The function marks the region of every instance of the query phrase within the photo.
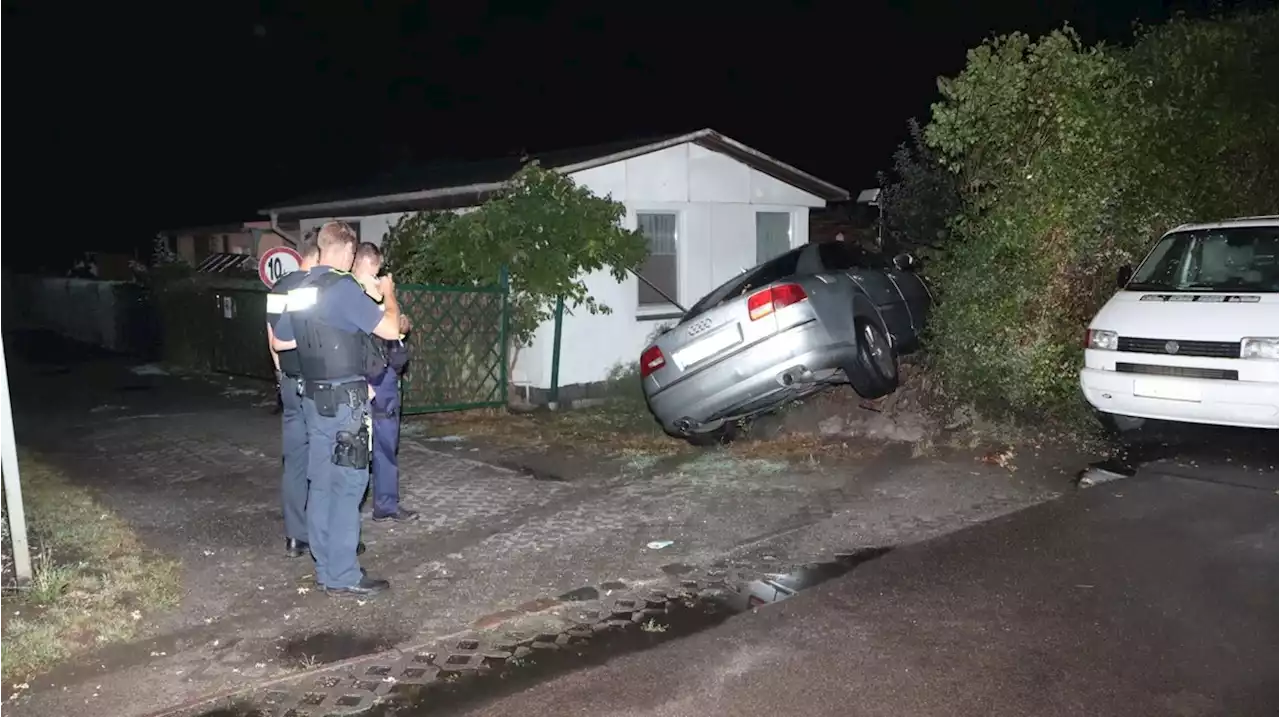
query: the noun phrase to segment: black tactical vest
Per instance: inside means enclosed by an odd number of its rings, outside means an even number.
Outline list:
[[[299,270],[286,275],[274,284],[269,293],[284,300],[290,290],[297,287],[307,276],[307,272]],[[301,366],[296,350],[286,350],[278,352],[280,371],[286,375],[296,377],[301,375]],[[268,316],[273,329],[275,328],[280,312]]]
[[[382,370],[386,365],[385,354],[369,334],[340,330],[325,323],[319,311],[325,291],[341,281],[354,280],[349,274],[333,271],[309,274],[290,294],[289,311],[297,344],[297,353],[303,378],[308,381],[327,381],[368,375]],[[296,302],[294,297],[302,297],[311,289],[315,289],[314,301]]]

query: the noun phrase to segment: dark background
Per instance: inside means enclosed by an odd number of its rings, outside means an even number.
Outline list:
[[[926,121],[938,77],[962,70],[966,50],[992,34],[1021,29],[1035,36],[1070,21],[1088,41],[1128,39],[1133,21],[1158,22],[1178,8],[1200,15],[1220,3],[1149,0],[966,2],[848,0],[827,2],[719,3],[402,2],[228,2],[116,3],[6,2],[6,234],[12,262],[19,254],[145,248],[157,229],[253,219],[257,208],[310,191],[359,185],[370,174],[404,164],[585,145],[710,127],[854,191],[873,185],[914,116]]]

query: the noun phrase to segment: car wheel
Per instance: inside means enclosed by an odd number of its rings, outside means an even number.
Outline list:
[[[737,437],[739,430],[739,424],[735,421],[727,421],[715,429],[691,433],[682,437],[690,444],[697,447],[713,447],[727,444],[731,442]]]
[[[894,392],[898,386],[898,364],[896,352],[883,330],[874,322],[863,318],[855,320],[855,327],[857,334],[857,350],[853,365],[845,367],[846,376],[856,393],[865,399],[876,399]]]
[[[1096,415],[1099,422],[1108,433],[1118,436],[1138,431],[1145,425],[1147,419],[1106,413],[1098,411]]]

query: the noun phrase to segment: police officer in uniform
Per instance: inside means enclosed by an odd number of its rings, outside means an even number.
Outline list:
[[[296,349],[278,352],[271,350],[277,373],[277,385],[282,417],[283,471],[281,490],[286,542],[285,555],[296,559],[308,550],[307,528],[305,511],[308,491],[308,436],[301,396],[301,368]],[[307,238],[299,247],[301,262],[299,269],[280,278],[271,289],[267,297],[267,330],[269,345],[274,339],[274,330],[285,310],[288,292],[299,284],[319,260],[319,248],[314,238]]]
[[[371,402],[373,444],[372,465],[372,517],[375,522],[389,521],[404,522],[418,520],[419,512],[401,506],[399,492],[398,445],[400,433],[400,401],[399,380],[409,360],[408,350],[402,336],[394,341],[377,339],[382,344],[389,363],[385,371],[367,377],[374,390]],[[377,275],[381,272],[383,260],[381,249],[372,243],[364,242],[358,248],[352,273],[370,297],[382,306],[383,300],[378,292]],[[401,332],[409,330],[408,318],[401,314]]]
[[[316,561],[317,582],[331,596],[372,596],[389,589],[389,582],[364,575],[357,557],[360,529],[359,505],[369,483],[370,447],[370,389],[365,377],[385,367],[386,357],[372,338],[396,339],[400,334],[400,313],[390,275],[378,280],[385,307],[378,307],[349,273],[357,247],[355,232],[343,221],[324,224],[318,235],[320,261],[287,296],[286,309],[276,325],[273,346],[278,352],[296,348],[303,379],[303,405],[309,432],[307,527],[311,552]]]

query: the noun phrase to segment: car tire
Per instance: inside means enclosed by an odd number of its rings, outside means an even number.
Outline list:
[[[856,393],[864,399],[876,399],[893,393],[898,386],[899,377],[897,353],[884,332],[877,323],[865,318],[857,318],[855,322],[857,341],[856,355],[851,365],[844,368],[847,379]]]
[[[696,447],[715,447],[730,443],[737,437],[739,430],[739,424],[735,421],[726,421],[717,428],[707,431],[695,432],[682,436],[688,443]]]
[[[1108,413],[1097,411],[1096,415],[1099,422],[1106,432],[1114,436],[1119,436],[1133,433],[1142,429],[1147,419]]]

